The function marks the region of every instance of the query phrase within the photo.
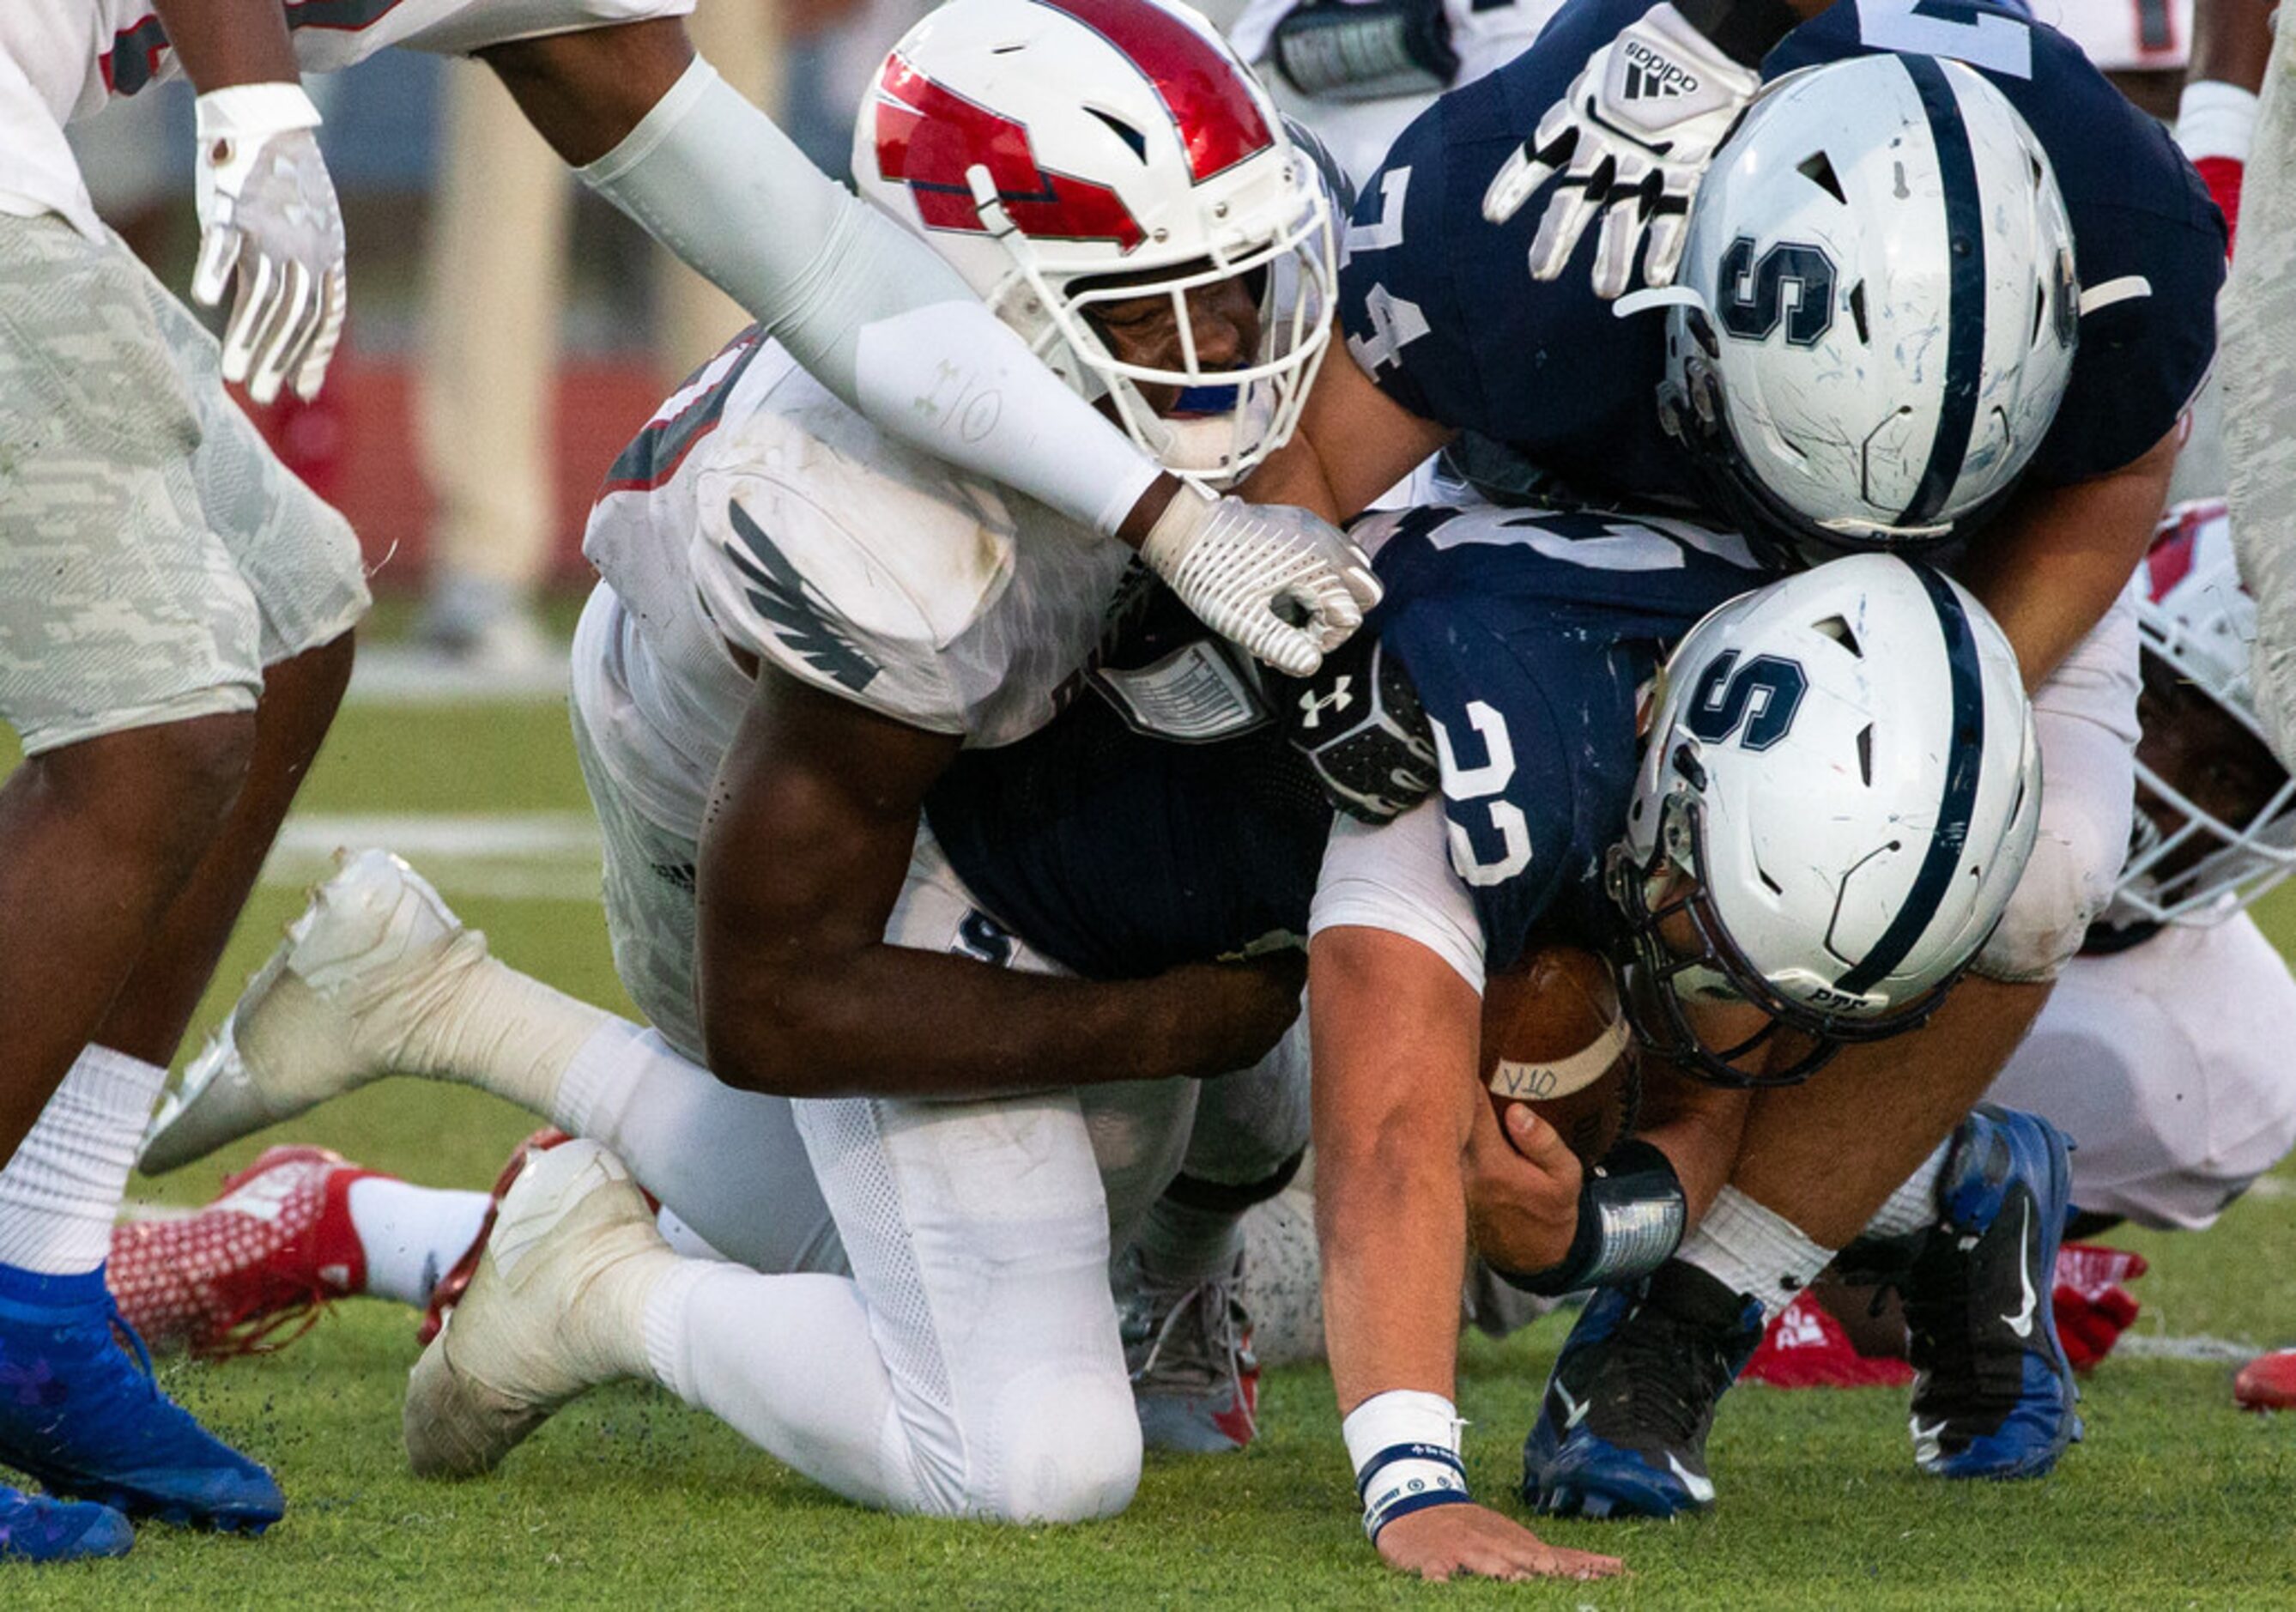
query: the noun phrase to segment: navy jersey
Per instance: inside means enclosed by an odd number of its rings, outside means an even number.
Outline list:
[[[1710,609],[1763,580],[1740,539],[1678,522],[1481,508],[1381,514],[1357,526],[1388,593],[1367,626],[1407,669],[1437,736],[1453,868],[1472,893],[1491,970],[1511,966],[1535,933],[1597,946],[1608,940],[1599,888],[1600,859],[1621,834],[1635,781],[1637,701],[1666,647]],[[928,798],[927,818],[954,868],[985,909],[1032,947],[1089,978],[1137,977],[1235,952],[1274,933],[1304,933],[1331,815],[1310,769],[1273,724],[1201,744],[1144,735],[1109,700],[1081,698],[1046,728],[1013,745],[965,752]]]
[[[1482,219],[1480,202],[1490,178],[1567,89],[1590,53],[1648,8],[1646,0],[1571,0],[1531,49],[1493,75],[1444,96],[1403,133],[1360,198],[1347,234],[1340,310],[1351,353],[1384,391],[1414,413],[1494,440],[1590,502],[1694,501],[1698,490],[1683,451],[1661,431],[1653,399],[1663,374],[1665,316],[1653,310],[1623,318],[1592,292],[1589,274],[1596,231],[1589,227],[1571,264],[1555,282],[1532,282],[1525,262],[1547,198],[1540,192],[1504,226]],[[2073,231],[2078,276],[2085,287],[2141,276],[2152,294],[2115,302],[2085,317],[2066,396],[2027,473],[2051,485],[2086,480],[2129,464],[2169,432],[2203,378],[2215,350],[2214,300],[2225,269],[2223,223],[2197,177],[2158,124],[2127,103],[2065,36],[1976,0],[1841,0],[1789,35],[1763,64],[1764,77],[1882,50],[1950,56],[1980,70],[2018,110],[2051,158]]]
[[[1034,949],[1087,978],[1143,978],[1179,965],[1234,955],[1276,937],[1302,938],[1332,812],[1315,774],[1256,698],[1244,705],[1227,652],[1160,584],[1149,580],[1119,600],[1089,682],[1099,697],[1078,696],[1048,725],[1013,744],[964,751],[927,797],[926,818],[957,874],[986,910]]]
[[[1601,947],[1611,936],[1600,887],[1602,858],[1623,834],[1637,769],[1637,702],[1668,647],[1710,610],[1765,580],[1740,539],[1677,522],[1483,508],[1458,512],[1424,508],[1358,525],[1388,593],[1373,619],[1382,645],[1406,665],[1435,732],[1453,871],[1468,885],[1484,935],[1486,968],[1498,973],[1517,961],[1534,934]]]

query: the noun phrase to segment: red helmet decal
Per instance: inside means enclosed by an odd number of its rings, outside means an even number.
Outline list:
[[[1132,62],[1154,88],[1179,133],[1187,152],[1192,177],[1199,183],[1273,145],[1273,134],[1234,60],[1176,15],[1146,0],[1041,0],[1096,32]]]
[[[1047,170],[1037,160],[1026,126],[970,101],[927,78],[898,53],[889,57],[880,82],[875,120],[877,161],[885,179],[907,183],[928,228],[984,233],[965,174],[973,164],[986,165],[1001,202],[1018,230],[1032,238],[1112,241],[1128,252],[1145,239],[1144,232],[1120,196],[1106,186]]]
[[[2148,593],[2152,603],[2161,604],[2186,578],[2194,564],[2196,546],[2203,529],[2224,517],[2227,506],[2223,499],[2198,500],[2175,507],[2163,515],[2145,557]]]

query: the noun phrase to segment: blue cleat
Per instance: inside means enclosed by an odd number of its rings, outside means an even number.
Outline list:
[[[1592,1295],[1555,1363],[1538,1417],[1525,1443],[1522,1497],[1539,1512],[1559,1517],[1667,1518],[1711,1509],[1716,1493],[1705,1466],[1704,1447],[1716,1407],[1761,1339],[1765,1320],[1759,1301],[1730,1292],[1709,1273],[1672,1259],[1644,1280]]]
[[[2052,1300],[2055,1262],[2071,1198],[2068,1139],[2049,1123],[2030,1114],[1980,1104],[1956,1131],[1939,1186],[1940,1220],[1924,1238],[1900,1285],[1916,1378],[1910,1408],[1916,1463],[1926,1472],[1949,1478],[2021,1478],[2045,1476],[2082,1432],[2074,1374],[2059,1340]]]
[[[284,1499],[269,1473],[209,1435],[193,1417],[160,1392],[140,1339],[117,1316],[102,1271],[57,1278],[0,1265],[0,1462],[33,1476],[54,1494],[82,1497],[126,1514],[229,1532],[260,1533],[283,1514]],[[133,1357],[119,1346],[120,1336],[134,1346]]]
[[[127,1517],[107,1506],[82,1501],[68,1501],[28,1495],[0,1485],[0,1561],[56,1562],[125,1555],[133,1543],[134,1531]]]

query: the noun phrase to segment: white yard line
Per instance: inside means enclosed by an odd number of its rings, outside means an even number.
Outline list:
[[[520,814],[298,814],[288,820],[264,869],[263,882],[273,886],[300,887],[326,877],[337,849],[385,848],[400,854],[448,894],[504,900],[597,901],[599,892],[600,842],[595,820],[585,812],[538,812]]]
[[[2266,1346],[2247,1341],[2223,1338],[2204,1335],[2185,1336],[2128,1334],[2120,1339],[2113,1352],[2116,1356],[2144,1360],[2161,1360],[2203,1363],[2243,1363],[2266,1351]]]
[[[359,648],[347,698],[350,703],[409,706],[486,703],[541,703],[564,701],[570,687],[570,662],[563,650],[545,661],[521,668],[488,670],[458,665],[415,645],[387,644]]]

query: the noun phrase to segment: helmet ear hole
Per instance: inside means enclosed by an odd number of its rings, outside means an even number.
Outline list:
[[[1797,171],[1830,194],[1838,204],[1848,205],[1846,193],[1827,154],[1822,150],[1814,153],[1799,164]]]
[[[1862,646],[1845,616],[1837,613],[1814,624],[1813,630],[1843,646],[1854,658],[1864,659]]]
[[[1087,106],[1085,111],[1112,131],[1144,166],[1146,160],[1146,137],[1141,130],[1099,108]]]
[[[1859,343],[1863,346],[1871,346],[1866,295],[1866,283],[1861,279],[1848,293],[1848,302]]]

